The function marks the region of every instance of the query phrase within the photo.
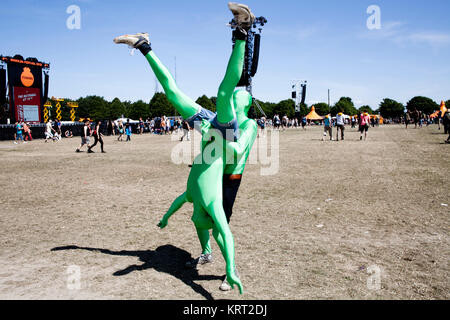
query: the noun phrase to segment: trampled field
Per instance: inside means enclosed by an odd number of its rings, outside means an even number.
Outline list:
[[[167,228],[161,231],[156,225],[173,200],[184,191],[189,171],[188,164],[175,164],[171,159],[172,149],[179,143],[166,136],[134,135],[130,143],[118,142],[112,137],[106,137],[105,154],[74,153],[80,138],[65,139],[57,143],[44,143],[41,139],[18,147],[10,142],[0,142],[0,262],[0,299],[333,299],[450,299],[450,243],[450,182],[450,146],[442,143],[446,137],[435,127],[405,130],[403,126],[386,126],[369,130],[369,141],[359,141],[359,133],[347,127],[345,142],[322,142],[321,128],[281,132],[279,138],[279,172],[275,175],[261,175],[261,164],[248,165],[235,206],[231,229],[235,237],[236,261],[245,292],[241,297],[236,289],[226,293],[219,291],[225,264],[217,246],[213,243],[215,262],[196,271],[184,268],[184,263],[201,252],[191,217],[192,206],[188,204],[172,217]]]

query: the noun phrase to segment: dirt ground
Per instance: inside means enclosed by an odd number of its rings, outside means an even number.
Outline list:
[[[235,206],[231,229],[235,237],[236,261],[245,292],[241,297],[237,289],[226,293],[218,291],[226,267],[217,246],[213,240],[214,263],[195,270],[184,269],[184,263],[201,252],[191,217],[192,206],[188,204],[172,217],[166,230],[159,230],[156,225],[173,200],[184,191],[189,171],[188,165],[172,163],[171,150],[179,143],[168,136],[134,135],[130,143],[116,141],[113,137],[105,137],[105,154],[74,153],[80,138],[65,139],[57,143],[44,143],[42,139],[23,145],[15,145],[10,141],[0,143],[0,262],[0,299],[317,299],[450,299],[449,265],[450,257],[450,203],[449,194],[450,146],[442,143],[446,137],[433,126],[415,130],[393,125],[369,130],[369,141],[359,141],[357,130],[347,127],[345,142],[322,142],[321,127],[281,132],[279,138],[279,172],[275,175],[260,175],[261,164],[248,165]]]

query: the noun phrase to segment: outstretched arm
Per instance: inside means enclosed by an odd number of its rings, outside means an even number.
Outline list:
[[[161,228],[162,229],[166,227],[168,223],[169,218],[177,211],[187,202],[186,193],[184,193],[176,199],[172,204],[167,212],[160,221],[157,226]]]

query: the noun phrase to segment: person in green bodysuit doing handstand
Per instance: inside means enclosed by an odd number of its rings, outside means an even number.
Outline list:
[[[235,16],[237,27],[234,34],[236,41],[228,66],[225,77],[219,89],[217,101],[217,115],[205,109],[198,105],[180,91],[167,70],[161,63],[151,49],[148,39],[148,35],[144,34],[122,36],[115,39],[115,43],[125,43],[137,48],[145,55],[157,77],[163,86],[168,98],[186,120],[192,123],[202,120],[202,129],[204,144],[202,151],[209,147],[222,151],[217,153],[210,161],[196,160],[190,174],[186,193],[176,199],[167,213],[159,224],[161,228],[165,227],[170,216],[186,202],[194,202],[194,210],[193,219],[204,253],[211,252],[209,241],[209,229],[213,228],[213,234],[224,256],[227,266],[227,280],[232,285],[237,284],[242,293],[242,286],[235,272],[234,259],[234,248],[233,237],[227,223],[229,216],[225,216],[222,201],[222,183],[223,173],[226,169],[225,164],[230,161],[224,161],[224,155],[231,151],[232,157],[240,160],[228,166],[228,172],[232,173],[243,169],[247,157],[256,136],[256,126],[245,115],[252,102],[251,96],[245,91],[233,92],[241,76],[245,51],[245,43],[246,33],[254,19],[248,7],[230,3],[229,6]],[[231,138],[226,135],[226,129],[232,129]],[[242,137],[238,140],[239,136],[238,124],[243,133]],[[213,141],[209,141],[207,137],[214,137]],[[214,132],[213,128],[218,129],[220,133]],[[237,120],[234,105],[238,112]],[[223,137],[229,140],[224,143]],[[236,157],[233,152],[238,152]],[[230,141],[238,141],[236,144]]]

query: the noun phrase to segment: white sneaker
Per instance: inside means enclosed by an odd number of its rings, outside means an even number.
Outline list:
[[[225,274],[224,279],[222,283],[219,288],[222,291],[228,291],[232,290],[231,286],[228,282],[227,280],[227,276]],[[235,269],[235,273],[238,278],[239,276],[239,274],[236,268]]]
[[[246,30],[250,29],[255,20],[255,17],[248,6],[241,4],[233,2],[229,2],[228,5],[229,9],[230,9],[234,16],[235,21],[237,25],[238,26]]]
[[[149,38],[149,34],[147,33],[136,33],[138,34],[130,35],[124,35],[116,37],[113,41],[117,44],[126,44],[130,47],[135,48],[137,48],[144,43],[150,43]]]
[[[222,291],[230,291],[232,289],[230,284],[228,282],[226,276],[225,277],[222,283],[219,288]]]
[[[213,261],[213,257],[212,254],[201,254],[199,258],[193,260],[186,263],[186,267],[190,268],[194,268],[198,266],[199,265],[203,265],[214,262]]]

